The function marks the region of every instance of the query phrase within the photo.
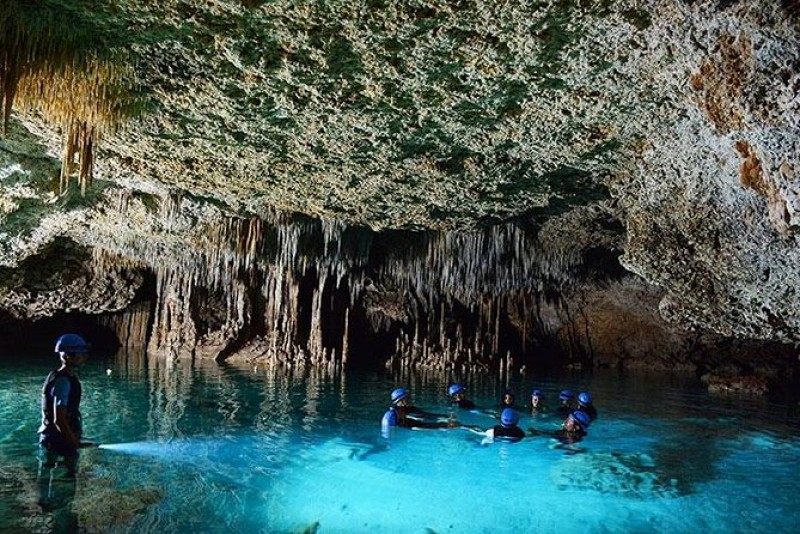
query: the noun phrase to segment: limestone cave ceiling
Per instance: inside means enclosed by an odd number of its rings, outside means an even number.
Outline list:
[[[17,108],[25,120],[64,129],[64,108],[80,107],[88,123],[105,120],[122,129],[100,141],[93,174],[113,182],[149,182],[215,199],[232,208],[257,212],[265,206],[336,217],[377,227],[462,227],[486,220],[501,220],[542,207],[578,204],[608,196],[604,180],[613,166],[646,140],[646,131],[675,118],[678,83],[663,84],[641,60],[650,48],[646,31],[653,24],[647,11],[612,7],[612,2],[236,2],[66,2],[5,1],[7,31],[4,45],[10,66],[15,52],[42,57],[16,75],[10,68],[5,84],[15,77],[57,87],[33,96],[19,90]],[[79,78],[49,65],[74,61],[66,49],[94,58],[83,65],[98,88],[59,87],[55,80]],[[137,99],[142,103],[135,113],[120,117],[116,102],[94,105],[97,101]],[[650,59],[669,66],[669,50],[655,50]],[[129,81],[123,85],[105,81],[106,70]],[[129,71],[112,72],[122,62]]]
[[[196,220],[211,211],[256,218],[282,210],[380,228],[465,230],[520,218],[542,220],[598,203],[618,217],[626,231],[623,266],[666,291],[661,314],[726,334],[800,340],[798,230],[800,226],[800,45],[797,1],[581,0],[518,1],[466,0],[351,1],[121,0],[1,0],[0,5],[0,83],[6,130],[0,144],[0,265],[15,266],[60,234],[91,246],[92,237],[113,231],[170,234],[169,223],[158,223],[176,197],[188,200]]]

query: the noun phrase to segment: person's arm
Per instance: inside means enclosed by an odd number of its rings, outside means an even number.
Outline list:
[[[54,424],[65,438],[77,448],[81,446],[80,440],[70,425],[66,407],[60,406],[56,406],[54,410],[55,416]]]
[[[452,418],[448,415],[431,413],[415,408],[405,413],[405,417],[413,421],[415,427],[417,422],[428,424],[446,423]]]

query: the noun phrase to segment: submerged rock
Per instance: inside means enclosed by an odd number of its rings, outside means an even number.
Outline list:
[[[751,375],[749,376],[722,376],[711,374],[705,374],[700,379],[707,385],[709,392],[713,393],[734,394],[738,394],[756,396],[761,396],[765,395],[769,392],[768,379],[764,377]]]
[[[81,527],[88,532],[106,532],[111,529],[124,527],[132,521],[148,507],[159,502],[163,497],[163,491],[156,488],[137,488],[126,490],[120,490],[114,489],[109,486],[96,491],[88,491],[75,499],[72,506],[78,517]]]
[[[610,493],[638,499],[668,498],[681,496],[680,485],[677,480],[667,478],[660,472],[653,458],[644,453],[587,453],[568,456],[567,460],[560,462],[557,467],[551,471],[551,479],[559,488],[576,488],[584,490],[588,489],[604,493]]]

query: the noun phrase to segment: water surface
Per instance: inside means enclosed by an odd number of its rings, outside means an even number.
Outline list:
[[[561,423],[556,417],[523,415],[521,426],[541,432],[516,444],[482,445],[480,437],[464,430],[395,431],[388,440],[380,435],[379,423],[394,385],[408,386],[418,406],[447,413],[444,393],[450,377],[434,374],[392,377],[387,374],[183,365],[135,369],[97,357],[83,368],[85,433],[107,447],[84,451],[77,481],[64,480],[62,471],[38,472],[36,436],[41,382],[55,361],[7,354],[0,359],[0,531],[213,532],[528,532],[582,531],[597,532],[796,532],[800,521],[797,504],[800,482],[794,475],[800,456],[800,435],[794,407],[762,400],[709,396],[692,377],[603,374],[515,378],[506,384],[489,377],[462,377],[474,401],[487,408],[495,407],[507,386],[524,402],[533,387],[542,387],[553,404],[561,387],[592,391],[600,416],[583,442],[566,448],[547,436]],[[489,429],[497,421],[486,414],[458,412],[460,421]]]

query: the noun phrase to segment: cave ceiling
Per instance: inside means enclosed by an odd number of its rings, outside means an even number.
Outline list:
[[[376,229],[468,230],[510,220],[543,221],[592,205],[611,211],[624,231],[623,266],[668,293],[660,305],[662,315],[729,335],[800,340],[798,231],[800,227],[800,49],[797,1],[580,0],[518,1],[372,0],[368,1],[148,0],[4,0],[0,6],[4,131],[0,146],[0,266],[15,266],[58,236],[66,235],[87,246],[125,231],[191,241],[197,222],[212,211],[248,218],[289,211]],[[192,221],[179,225],[163,221],[190,205]]]
[[[269,207],[332,217],[377,228],[464,228],[532,213],[547,215],[609,197],[607,180],[646,143],[646,130],[668,122],[677,112],[675,92],[640,64],[649,47],[646,31],[653,23],[647,10],[605,1],[514,2],[434,1],[385,2],[254,1],[47,1],[41,3],[56,25],[71,19],[81,40],[66,45],[84,48],[86,53],[127,65],[129,82],[115,97],[137,99],[137,111],[104,131],[97,143],[93,177],[126,187],[178,191],[213,200],[235,211],[257,213]],[[15,104],[19,117],[55,155],[65,128],[42,112],[42,102]],[[28,2],[12,1],[9,9],[31,9]],[[655,58],[669,68],[666,52]],[[70,98],[68,90],[50,98]]]

